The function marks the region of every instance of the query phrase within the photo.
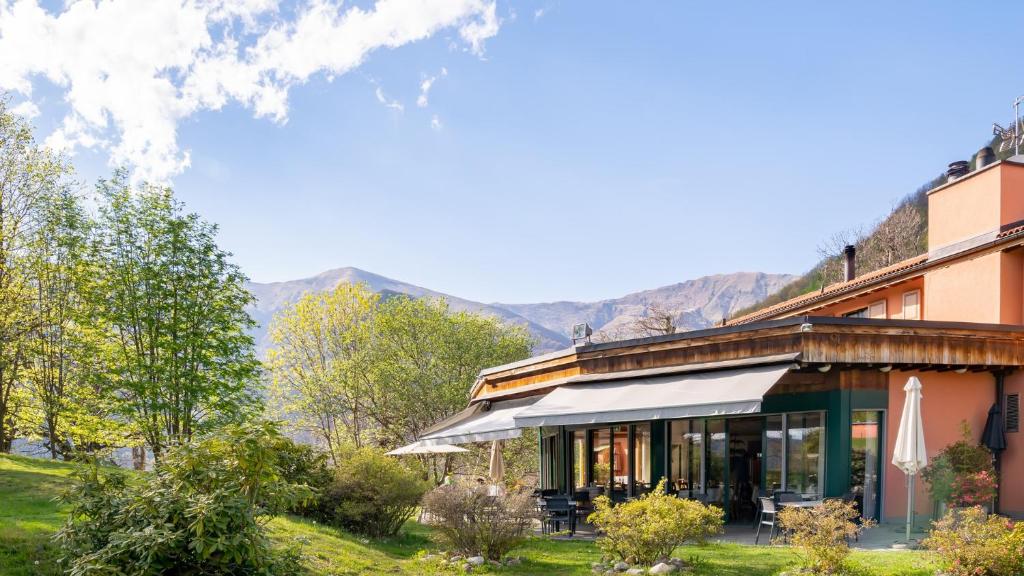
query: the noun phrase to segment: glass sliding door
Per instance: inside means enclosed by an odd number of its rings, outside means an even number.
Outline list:
[[[703,493],[702,473],[703,441],[703,420],[683,420],[670,422],[669,459],[669,479],[671,483],[670,491],[674,491],[679,497],[688,498]]]
[[[588,453],[586,447],[586,431],[582,430],[576,430],[572,432],[573,463],[573,490],[576,491],[585,489],[587,484],[586,475]]]
[[[591,485],[600,489],[601,493],[608,494],[610,489],[611,467],[611,440],[610,429],[606,428],[589,430],[591,441],[591,460],[592,474]]]
[[[628,495],[630,460],[631,449],[629,439],[629,425],[624,425],[612,427],[612,462],[611,481],[612,489],[611,496],[613,501],[617,502],[624,501]]]
[[[771,495],[775,490],[780,490],[784,487],[783,466],[784,441],[783,432],[783,423],[784,419],[782,415],[771,415],[766,417],[764,457],[764,495]]]
[[[854,411],[852,415],[851,434],[851,468],[850,489],[863,518],[877,519],[879,512],[880,458],[880,448],[882,413],[878,411]]]
[[[706,480],[707,503],[715,504],[725,509],[726,468],[728,453],[728,447],[725,428],[725,420],[721,419],[706,420],[707,433]]]
[[[786,447],[786,489],[801,494],[806,498],[823,498],[823,489],[825,457],[824,451],[825,443],[824,413],[818,412],[812,413],[787,414]]]
[[[651,423],[642,423],[634,425],[634,444],[633,448],[634,462],[633,468],[634,472],[634,483],[633,496],[639,496],[648,493],[651,489]]]

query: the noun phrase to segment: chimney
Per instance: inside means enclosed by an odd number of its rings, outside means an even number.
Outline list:
[[[845,266],[844,281],[852,281],[856,276],[855,259],[856,253],[856,249],[854,245],[846,245],[844,249],[845,261]]]
[[[996,155],[991,147],[987,146],[980,149],[977,153],[975,159],[975,170],[980,169],[996,161]]]
[[[949,164],[946,173],[947,177],[947,181],[952,181],[964,176],[968,173],[969,163],[963,160],[959,160]]]

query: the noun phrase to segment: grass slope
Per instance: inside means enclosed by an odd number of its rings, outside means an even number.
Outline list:
[[[50,542],[50,537],[62,524],[66,512],[54,498],[69,486],[68,477],[72,465],[31,458],[0,455],[0,576],[47,576],[59,574],[58,552]],[[330,576],[380,574],[428,575],[445,573],[456,574],[462,570],[444,569],[435,562],[422,560],[422,551],[436,551],[429,528],[410,522],[396,538],[373,541],[348,534],[340,530],[298,518],[282,517],[271,521],[269,526],[273,539],[283,546],[297,546],[302,553],[303,564],[310,574]],[[696,563],[695,576],[771,576],[798,564],[798,556],[786,547],[756,547],[727,544],[715,544],[704,547],[682,547],[676,554]],[[534,537],[514,553],[525,559],[520,566],[495,569],[493,573],[512,576],[541,575],[589,575],[591,564],[601,555],[592,542],[555,540]],[[925,576],[933,573],[922,554],[911,552],[872,552],[856,551],[852,561],[859,573],[883,576]]]

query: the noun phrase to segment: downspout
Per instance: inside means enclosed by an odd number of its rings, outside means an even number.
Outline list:
[[[1002,416],[1003,424],[1005,427],[1005,372],[1001,371],[993,372],[995,383],[995,402],[999,405]],[[996,477],[997,489],[993,504],[993,514],[999,514],[1000,506],[1000,493],[1002,489],[1001,462],[1002,458],[1002,450],[993,452],[993,463]]]

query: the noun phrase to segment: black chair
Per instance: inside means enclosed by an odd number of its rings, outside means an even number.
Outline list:
[[[774,498],[760,497],[760,519],[757,527],[757,531],[755,537],[755,546],[759,541],[759,537],[762,526],[766,525],[770,526],[769,535],[769,544],[773,538],[777,525],[777,506]]]
[[[576,503],[576,516],[585,520],[594,510],[594,505],[591,499],[590,491],[586,490],[579,490],[573,493],[573,499]]]
[[[542,529],[543,533],[548,533],[560,531],[562,522],[566,522],[569,526],[570,535],[574,535],[576,526],[576,513],[575,506],[572,504],[567,496],[554,496],[545,498],[545,514]]]

